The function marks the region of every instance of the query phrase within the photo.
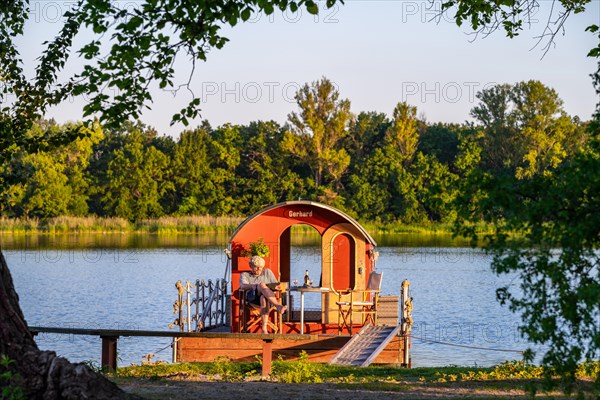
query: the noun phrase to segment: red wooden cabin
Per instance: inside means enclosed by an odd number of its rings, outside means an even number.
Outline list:
[[[374,267],[376,242],[353,218],[331,206],[311,201],[290,201],[270,206],[256,213],[245,220],[231,236],[230,241],[232,255],[231,298],[231,324],[232,332],[240,332],[240,302],[238,294],[240,273],[250,270],[248,257],[242,257],[243,250],[248,248],[250,243],[261,239],[270,247],[270,256],[266,258],[266,267],[272,270],[280,282],[287,282],[290,287],[291,245],[291,231],[293,226],[302,224],[312,226],[321,237],[321,266],[320,277],[310,276],[315,283],[328,291],[321,294],[321,321],[304,322],[304,332],[321,334],[338,332],[338,291],[350,289],[358,290],[365,289],[369,275]],[[296,319],[285,322],[281,333],[299,332],[299,321]]]
[[[312,201],[290,201],[267,207],[246,219],[230,237],[231,265],[231,300],[228,314],[232,332],[224,333],[219,330],[191,333],[191,337],[181,337],[174,346],[174,360],[179,361],[211,361],[220,356],[225,356],[237,361],[253,361],[258,354],[270,359],[272,351],[274,356],[282,356],[289,360],[296,359],[305,351],[310,360],[316,362],[331,362],[341,348],[359,335],[351,336],[349,326],[358,331],[366,320],[358,316],[348,325],[338,327],[340,291],[354,290],[351,294],[346,294],[345,300],[360,301],[368,284],[370,274],[374,271],[376,258],[375,241],[354,219],[333,207]],[[307,225],[315,229],[320,237],[320,276],[311,274],[313,285],[320,287],[310,296],[320,296],[320,311],[316,311],[301,324],[298,317],[303,313],[286,313],[280,331],[278,325],[276,334],[261,335],[251,334],[259,331],[260,324],[254,325],[254,329],[243,329],[239,285],[241,272],[250,270],[248,257],[242,256],[242,252],[260,239],[270,248],[270,255],[266,259],[266,267],[272,270],[280,282],[286,282],[290,288],[291,273],[300,273],[292,270],[292,228],[296,225]],[[369,362],[410,366],[409,356],[410,340],[407,334],[410,328],[406,325],[401,336],[389,336],[384,347],[379,346]],[[379,296],[378,326],[393,327],[391,335],[398,330],[398,296]],[[294,309],[299,311],[298,301],[301,294],[296,290],[284,294],[294,296]]]

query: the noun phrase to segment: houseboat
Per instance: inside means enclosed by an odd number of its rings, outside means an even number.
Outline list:
[[[264,344],[267,340],[273,355],[289,360],[297,359],[304,351],[310,361],[360,365],[367,365],[371,363],[410,366],[410,337],[412,301],[408,281],[404,280],[397,294],[381,293],[380,286],[386,277],[376,269],[378,254],[375,241],[359,223],[347,214],[331,206],[311,201],[289,201],[267,207],[250,216],[239,225],[229,239],[224,280],[209,281],[198,279],[194,284],[177,282],[178,298],[174,305],[174,312],[179,315],[174,324],[181,330],[202,333],[175,339],[173,359],[177,362],[211,361],[222,355],[236,361],[254,361],[256,357],[264,354]],[[269,313],[269,334],[261,334],[260,314],[244,302],[245,293],[240,289],[240,274],[249,270],[250,246],[257,243],[269,246],[265,264],[282,284],[276,293],[282,303],[287,306],[287,311],[281,315],[274,306]],[[298,271],[292,271],[293,236],[300,224],[306,227],[300,229],[316,231],[320,238],[320,272],[306,279],[297,276]],[[305,296],[313,298],[313,304],[320,303],[320,309],[305,309]]]

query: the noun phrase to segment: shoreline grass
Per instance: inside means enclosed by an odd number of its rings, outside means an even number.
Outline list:
[[[59,234],[82,233],[142,233],[163,234],[167,235],[174,234],[209,233],[231,233],[245,218],[225,216],[218,217],[206,215],[204,216],[167,216],[154,219],[145,219],[134,223],[122,218],[114,217],[107,218],[91,216],[85,217],[63,216],[43,220],[38,218],[21,219],[0,217],[0,233],[7,234]]]
[[[281,357],[273,361],[273,374],[276,379],[289,383],[318,382],[338,382],[342,376],[345,383],[376,381],[382,378],[386,380],[399,379],[422,382],[436,382],[441,383],[459,381],[480,381],[491,380],[495,381],[529,379],[542,379],[545,375],[544,367],[530,364],[518,360],[502,362],[501,364],[490,367],[480,367],[451,365],[440,367],[425,367],[409,368],[387,365],[372,365],[368,367],[361,367],[309,362],[307,353],[302,352],[297,360],[286,360]],[[178,363],[154,362],[118,368],[116,375],[122,377],[155,378],[166,377],[176,374],[181,376],[202,375],[213,375],[213,379],[232,380],[244,380],[261,369],[260,356],[253,362],[237,362],[227,357],[220,356],[211,362],[190,362]],[[600,362],[584,362],[578,366],[576,376],[577,380],[590,382],[600,378]],[[291,372],[298,372],[292,380],[281,378]]]
[[[203,216],[169,216],[132,222],[122,218],[87,216],[83,217],[69,216],[63,216],[46,219],[34,218],[25,219],[0,217],[0,234],[59,234],[82,233],[147,233],[163,235],[182,234],[215,233],[232,233],[246,217],[201,215]],[[412,224],[365,222],[361,224],[368,233],[380,235],[397,235],[408,234],[452,236],[452,224],[442,223]],[[316,234],[316,229],[306,225],[298,225],[293,227],[293,233],[301,235],[309,235]],[[489,227],[482,225],[477,227],[478,232],[489,232]]]
[[[544,380],[544,367],[528,365],[520,361],[506,362],[494,367],[463,367],[457,366],[416,368],[412,369],[390,366],[371,366],[364,368],[323,364],[309,362],[305,352],[297,361],[274,360],[270,381],[288,384],[333,384],[341,389],[394,392],[399,392],[423,389],[442,389],[450,393],[454,389],[471,387],[481,392],[488,392],[492,395],[514,395],[517,388],[525,397],[533,392],[551,394],[555,398],[562,398],[563,394],[557,379],[554,386],[548,386],[548,381]],[[160,362],[121,368],[110,377],[121,382],[131,379],[171,382],[174,377],[177,381],[251,382],[260,380],[260,362],[235,362],[225,357],[220,357],[209,363],[187,363],[169,364]],[[587,396],[600,394],[598,378],[600,371],[600,363],[581,364],[577,377],[577,381],[574,390]]]

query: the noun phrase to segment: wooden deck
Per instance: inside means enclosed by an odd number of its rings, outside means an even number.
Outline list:
[[[340,334],[337,323],[321,323],[322,315],[321,310],[305,310],[304,336],[300,334],[299,310],[290,309],[285,316],[281,331],[274,335],[271,345],[273,356],[277,357],[281,356],[286,360],[294,360],[298,359],[302,351],[306,352],[310,362],[327,363],[352,337],[345,331]],[[231,333],[216,337],[203,336],[185,337],[178,338],[174,355],[174,362],[210,362],[219,357],[228,357],[235,361],[255,361],[256,357],[263,354],[263,340],[257,336],[261,326],[256,325],[252,334],[243,334]],[[405,347],[407,342],[406,338],[397,336],[391,340],[373,362],[375,364],[405,365]],[[378,325],[398,326],[398,296],[380,296]],[[352,331],[357,332],[362,328],[362,324],[355,324]],[[206,334],[214,331],[208,330]]]
[[[246,334],[214,332],[210,333],[202,332],[145,331],[133,330],[93,329],[48,327],[29,327],[31,334],[35,336],[40,333],[50,333],[83,335],[100,336],[102,345],[102,356],[101,367],[110,370],[117,370],[117,344],[119,337],[125,337],[129,336],[138,337],[174,337],[175,349],[176,354],[178,349],[177,345],[181,339],[197,338],[202,341],[213,342],[211,341],[223,342],[222,338],[231,345],[237,340],[253,340],[260,344],[260,353],[262,357],[262,375],[266,377],[271,374],[272,344],[276,338],[285,335],[244,333]],[[316,339],[316,335],[297,335],[291,334],[285,336],[285,340],[290,342],[307,340],[310,341]]]
[[[297,334],[293,333],[281,334],[234,333],[224,332],[190,332],[89,329],[50,327],[28,327],[33,335],[40,333],[53,333],[97,336],[101,339],[102,355],[101,366],[115,371],[117,367],[117,344],[119,337],[174,337],[174,362],[210,362],[221,356],[228,357],[235,361],[255,361],[257,356],[262,356],[262,376],[268,376],[271,372],[271,361],[273,356],[281,356],[287,360],[295,360],[299,358],[302,351],[306,352],[310,361],[314,362],[327,363],[352,337],[348,335],[324,334]],[[377,357],[374,361],[375,364],[387,364],[402,365],[405,339],[400,337],[395,337]],[[316,331],[318,326],[323,330],[323,324],[307,324],[310,331]]]
[[[321,316],[320,310],[312,315],[307,309],[304,327],[304,334],[300,334],[300,325],[298,321],[283,322],[281,331],[276,334],[248,333],[232,333],[229,326],[222,326],[211,331],[197,332],[167,331],[152,331],[66,328],[56,327],[30,327],[30,332],[34,335],[41,333],[53,333],[97,336],[101,340],[102,352],[102,368],[117,369],[117,343],[119,338],[128,336],[139,337],[173,337],[173,362],[210,362],[219,357],[228,357],[235,361],[255,361],[257,356],[262,356],[262,372],[264,377],[271,373],[271,356],[282,357],[286,360],[297,360],[302,352],[307,353],[309,361],[324,363],[329,362],[333,357],[352,337],[347,334],[339,334],[337,324],[325,324],[318,321]],[[396,336],[385,345],[385,349],[374,359],[373,364],[411,365],[403,362],[408,354],[406,347],[410,348],[410,341],[405,337]],[[389,296],[387,300],[383,297],[380,324],[388,326],[398,326],[397,296]],[[357,331],[362,327],[359,325],[354,325]]]

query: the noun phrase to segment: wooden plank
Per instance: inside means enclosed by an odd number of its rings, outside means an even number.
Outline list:
[[[211,362],[218,357],[228,357],[236,361],[255,361],[255,356],[262,354],[262,342],[250,339],[221,338],[217,340],[206,338],[183,338],[178,341],[177,362]],[[339,349],[349,340],[351,336],[319,335],[317,340],[286,340],[284,334],[272,342],[273,357],[283,356],[287,360],[297,360],[301,351],[306,351],[309,361],[323,363],[328,362]],[[395,337],[372,363],[377,364],[401,364],[401,338]]]
[[[366,359],[362,366],[366,366],[370,365],[381,352],[386,348],[388,343],[391,342],[394,337],[397,337],[397,334],[401,326],[397,326],[394,328],[388,328],[391,332],[386,332],[387,334],[380,342],[379,346],[373,350],[372,354]]]
[[[118,337],[177,337],[220,338],[250,338],[263,340],[264,339],[275,339],[279,337],[285,337],[292,340],[314,340],[318,336],[315,334],[270,334],[248,333],[210,332],[192,332],[170,331],[131,330],[97,329],[63,328],[59,327],[29,327],[31,334],[46,333],[69,334],[95,336]]]
[[[399,321],[399,296],[384,296],[379,296],[378,310],[377,325],[394,326],[398,325]]]
[[[346,343],[350,338],[350,336],[324,335],[319,335],[316,339],[310,340],[305,339],[301,340],[288,338],[287,335],[280,335],[274,339],[274,349],[291,347],[292,346],[300,349],[315,348],[324,348],[335,349]],[[233,346],[236,348],[246,348],[257,349],[262,348],[262,340],[258,339],[243,337],[229,337],[225,338],[183,338],[179,341],[190,347],[215,348],[230,348]]]
[[[262,348],[262,340],[242,338],[243,339],[233,338],[219,338],[215,339],[207,338],[184,338],[179,341],[180,348],[190,348],[195,349],[199,348],[206,349],[247,349],[258,350]],[[274,340],[274,350],[285,348],[291,348],[299,350],[320,349],[338,349],[346,343],[351,338],[348,336],[327,336],[314,340],[289,340],[284,336]]]
[[[400,365],[402,362],[402,338],[397,336],[389,342],[384,350],[377,356],[373,362],[373,364],[393,364]]]

